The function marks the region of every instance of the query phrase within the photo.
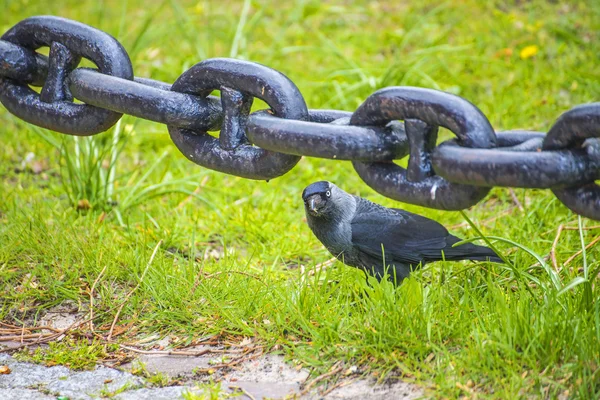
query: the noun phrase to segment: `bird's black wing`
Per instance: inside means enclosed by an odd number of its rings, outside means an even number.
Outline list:
[[[447,251],[450,243],[446,239],[454,239],[442,225],[428,218],[402,210],[386,208],[357,197],[357,207],[355,215],[351,223],[353,244],[358,251],[373,257],[382,258],[382,245],[385,257],[390,263],[397,262],[408,264],[417,264],[423,261],[441,259],[442,250]]]

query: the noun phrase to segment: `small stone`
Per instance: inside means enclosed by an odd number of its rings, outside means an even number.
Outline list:
[[[358,372],[358,367],[354,365],[350,367],[344,372],[344,375],[349,375],[354,374]]]

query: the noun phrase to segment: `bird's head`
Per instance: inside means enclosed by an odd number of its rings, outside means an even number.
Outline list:
[[[320,181],[311,184],[304,189],[302,196],[307,214],[316,217],[326,217],[334,211],[336,207],[336,200],[342,192],[337,186],[330,182],[326,181]]]

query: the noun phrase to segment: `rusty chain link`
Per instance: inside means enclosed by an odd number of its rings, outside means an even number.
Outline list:
[[[183,73],[173,85],[134,76],[129,56],[119,42],[110,35],[84,24],[59,17],[43,16],[29,18],[18,23],[0,38],[0,100],[9,112],[32,124],[70,135],[93,135],[107,130],[126,114],[166,124],[172,140],[184,156],[195,163],[214,170],[251,179],[271,179],[285,174],[304,156],[352,161],[359,176],[372,188],[385,196],[405,202],[445,210],[458,210],[470,207],[485,198],[492,186],[551,189],[558,199],[574,212],[600,221],[600,187],[594,182],[600,178],[600,102],[578,106],[561,115],[548,133],[524,131],[495,132],[485,115],[474,105],[460,97],[436,90],[410,87],[388,87],[374,93],[353,113],[335,110],[309,110],[296,85],[277,70],[252,62],[219,58],[202,61]],[[438,127],[445,127],[457,137],[437,145]],[[263,99],[271,109],[250,113],[253,98]],[[93,62],[98,69],[77,68],[82,57]],[[405,170],[392,161],[410,156]],[[41,47],[50,47],[48,58],[35,51]],[[220,98],[208,95],[214,90],[220,90]],[[219,139],[207,133],[220,130]],[[29,85],[43,88],[38,95]]]

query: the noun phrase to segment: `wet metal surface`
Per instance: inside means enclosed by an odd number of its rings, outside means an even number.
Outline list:
[[[222,119],[221,100],[212,96],[206,98],[170,91],[170,85],[160,86],[149,80],[139,80],[133,81],[101,74],[96,71],[82,68],[74,71],[70,74],[69,86],[72,94],[78,99],[88,104],[122,113],[131,115],[180,128],[214,130],[221,126]]]
[[[582,146],[587,153],[596,160],[600,158],[599,148],[595,146],[585,145],[585,140],[589,138],[600,138],[600,103],[592,103],[575,107],[562,115],[549,131],[543,143],[543,150],[562,149],[575,146]],[[564,189],[556,189],[552,191],[561,202],[576,213],[592,219],[600,220],[600,185],[591,182],[582,186],[576,186]],[[600,179],[600,174],[597,174],[595,179]]]
[[[117,40],[101,31],[78,22],[56,17],[44,16],[25,19],[6,32],[0,39],[33,50],[59,42],[62,47],[57,54],[66,57],[64,49],[68,49],[74,57],[84,57],[95,63],[103,74],[112,75],[127,79],[133,79],[133,70],[127,53]],[[122,116],[118,113],[84,104],[74,104],[66,98],[62,100],[57,96],[46,96],[46,101],[24,83],[17,82],[9,78],[2,78],[0,82],[0,101],[9,111],[27,122],[62,133],[85,136],[102,132],[110,128]],[[70,62],[58,62],[51,59],[48,65],[54,67],[53,72],[48,72],[49,82],[54,85],[53,90],[63,86],[67,74],[74,65]],[[24,69],[37,69],[33,65]],[[34,62],[30,57],[29,62]]]
[[[527,151],[525,147],[521,148],[519,144],[508,147],[503,146],[503,133],[498,133],[499,148],[490,149],[473,149],[460,146],[454,141],[448,141],[437,147],[433,155],[433,162],[436,173],[453,182],[485,186],[497,186],[531,188],[557,188],[587,183],[596,179],[600,178],[600,159],[598,149],[599,142],[595,142],[586,149],[579,149],[540,151],[542,134],[521,134],[522,145],[528,143],[537,147]]]
[[[485,197],[490,189],[449,182],[439,175],[434,175],[431,163],[431,153],[436,142],[438,126],[443,126],[456,134],[461,144],[467,147],[484,148],[496,147],[496,136],[488,120],[474,105],[459,97],[434,90],[409,87],[392,87],[379,90],[369,97],[356,111],[349,120],[352,125],[379,125],[386,124],[393,120],[404,120],[410,148],[409,170],[390,163],[373,163],[365,164],[353,162],[355,169],[361,178],[372,188],[379,193],[400,201],[446,210],[457,210],[470,207]]]
[[[198,129],[190,130],[169,126],[169,131],[172,139],[184,156],[198,164],[219,171],[251,179],[271,179],[284,174],[296,165],[301,157],[271,151],[253,146],[246,141],[245,128],[250,108],[251,96],[260,98],[267,103],[277,117],[304,120],[308,120],[308,111],[303,98],[296,86],[284,75],[265,66],[245,61],[226,59],[210,59],[195,65],[178,78],[170,90],[206,97],[215,89],[227,88],[245,94],[234,101],[232,93],[222,98],[222,106],[228,105],[224,113],[221,135],[226,137],[221,141]]]
[[[343,160],[374,161],[386,161],[404,157],[407,153],[408,145],[402,124],[395,124],[384,127],[371,126],[365,127],[348,125],[348,121],[340,123],[321,123],[309,121],[289,120],[282,119],[265,113],[256,113],[250,116],[248,124],[248,136],[251,142],[267,149],[299,155],[323,158]]]

